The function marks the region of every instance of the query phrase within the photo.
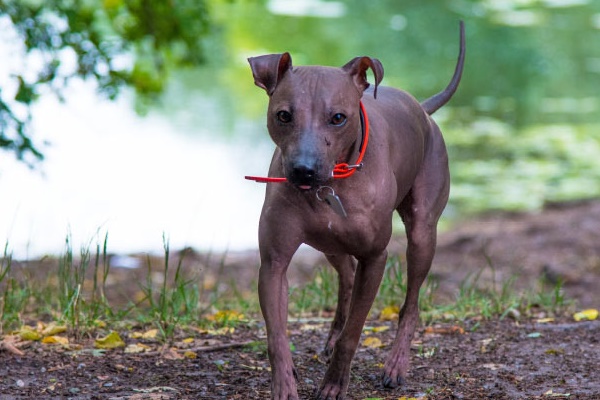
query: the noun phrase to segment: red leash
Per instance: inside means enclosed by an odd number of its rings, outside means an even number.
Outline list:
[[[337,179],[346,178],[354,174],[354,172],[362,167],[362,161],[367,147],[369,136],[369,122],[367,113],[361,100],[360,107],[362,128],[362,141],[359,155],[354,165],[351,165],[347,163],[340,163],[335,165],[333,171],[333,178]],[[275,182],[284,182],[288,180],[283,177],[267,177],[245,176],[245,179],[251,180],[262,183]]]

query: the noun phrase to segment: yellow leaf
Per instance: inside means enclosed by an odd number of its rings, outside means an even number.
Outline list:
[[[99,338],[95,340],[94,347],[101,349],[112,349],[121,347],[125,347],[125,344],[117,332],[112,331],[112,332],[103,338]]]
[[[63,337],[54,335],[50,335],[52,336],[47,336],[42,339],[41,342],[45,344],[55,344],[68,345],[69,343],[68,338]]]
[[[183,339],[182,342],[186,344],[188,344],[193,343],[195,339],[191,337],[189,338]]]
[[[370,348],[379,348],[383,346],[383,345],[380,339],[376,337],[370,336],[371,337],[367,337],[363,342],[363,345]]]
[[[381,326],[375,327],[369,326],[365,326],[363,329],[364,333],[368,335],[368,334],[373,333],[377,333],[389,330],[391,328],[388,326]]]
[[[138,339],[142,338],[143,334],[143,333],[138,331],[134,331],[129,333],[129,337],[133,339]]]
[[[233,321],[239,321],[243,319],[244,315],[236,311],[232,310],[223,310],[219,311],[212,315],[207,317],[207,319],[222,323]]]
[[[189,351],[185,351],[183,354],[185,358],[194,359],[198,358],[197,357],[197,354],[195,352],[191,351],[187,350]]]
[[[388,330],[391,328],[388,326],[378,326],[380,327],[375,327],[371,330],[375,333],[383,332]]]
[[[235,330],[235,328],[231,327],[221,327],[223,328],[206,330],[206,334],[213,335],[220,335],[233,334]]]
[[[155,339],[158,333],[158,329],[152,329],[143,333],[141,337],[145,339]]]
[[[381,311],[379,319],[383,321],[390,321],[398,319],[399,313],[400,310],[398,306],[387,306]]]
[[[22,340],[35,341],[42,339],[42,335],[32,327],[24,325],[18,332],[19,336]]]
[[[65,332],[67,329],[67,327],[63,325],[58,325],[54,322],[53,322],[49,324],[40,332],[44,336],[51,336],[59,334]]]
[[[549,318],[541,318],[536,320],[537,323],[542,323],[540,324],[554,322],[555,319],[551,317],[547,317]]]
[[[575,321],[592,320],[594,320],[598,318],[598,310],[596,309],[588,309],[575,313],[573,317],[574,317]]]
[[[463,328],[455,325],[454,326],[446,327],[434,327],[430,326],[426,328],[424,332],[427,334],[450,334],[454,333],[463,334],[465,333]]]
[[[105,328],[106,326],[106,322],[101,320],[95,320],[94,323],[95,326],[99,328]]]
[[[142,343],[135,343],[137,344],[133,344],[127,345],[127,346],[124,350],[125,353],[129,354],[133,354],[145,352],[150,350],[152,348],[151,347]]]

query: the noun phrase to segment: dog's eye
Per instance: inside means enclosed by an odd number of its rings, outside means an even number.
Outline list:
[[[336,126],[340,126],[344,125],[346,121],[346,117],[344,114],[338,113],[334,115],[331,120],[331,124]]]
[[[280,110],[282,111],[277,112],[277,119],[282,123],[290,123],[292,120],[292,114],[289,112],[284,110]]]

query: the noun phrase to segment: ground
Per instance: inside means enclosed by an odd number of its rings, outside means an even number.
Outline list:
[[[555,398],[600,399],[600,320],[574,322],[571,312],[549,321],[544,314],[516,315],[487,319],[476,317],[466,320],[419,326],[412,345],[411,367],[406,386],[393,390],[381,388],[379,374],[395,332],[393,322],[369,320],[353,365],[348,395],[349,399],[420,397],[435,399],[542,399]],[[144,353],[127,353],[122,349],[102,351],[94,350],[92,338],[80,338],[78,345],[65,348],[29,342],[22,355],[0,350],[0,400],[33,398],[120,399],[268,399],[270,379],[266,354],[264,324],[258,319],[253,322],[236,326],[235,331],[221,334],[205,330],[177,333],[171,348],[162,348],[152,339],[124,340],[149,344],[152,351]],[[600,308],[600,201],[590,201],[549,205],[543,211],[532,213],[499,213],[480,216],[454,226],[440,234],[437,253],[432,272],[439,283],[437,295],[439,302],[451,302],[464,278],[480,273],[480,284],[499,285],[509,282],[516,289],[526,290],[540,284],[541,278],[550,285],[562,280],[565,297],[574,301],[573,309]],[[299,377],[300,398],[310,398],[327,368],[320,354],[327,331],[327,319],[309,317],[290,322],[289,333]],[[253,252],[213,258],[202,265],[218,280],[233,277],[240,282],[255,282],[257,259]],[[293,284],[300,284],[311,276],[311,268],[322,261],[312,253],[304,252],[297,258],[290,276]],[[390,252],[403,253],[404,244],[401,237],[390,243]],[[365,340],[370,336],[380,340],[370,347]],[[195,255],[197,260],[207,259],[202,255]]]

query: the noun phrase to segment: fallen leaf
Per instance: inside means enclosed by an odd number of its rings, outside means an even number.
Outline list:
[[[100,349],[112,349],[121,347],[125,347],[125,342],[121,338],[117,332],[113,331],[104,337],[96,339],[94,343],[94,347]]]
[[[320,324],[314,324],[306,323],[308,324],[303,324],[300,328],[301,331],[318,331],[322,329],[324,325]]]
[[[390,328],[391,327],[383,325],[385,326],[372,327],[370,326],[365,326],[363,329],[364,332],[368,334],[369,332],[377,333],[386,331],[390,329]]]
[[[223,328],[215,329],[210,329],[205,331],[206,334],[211,335],[221,335],[232,334],[235,332],[235,328],[231,327],[221,327]]]
[[[389,321],[396,320],[398,319],[400,310],[398,306],[388,306],[383,309],[382,310],[380,314],[379,319],[383,321]]]
[[[40,333],[32,327],[25,325],[21,327],[21,328],[18,332],[19,336],[22,340],[35,341],[40,340],[42,337],[41,333]]]
[[[244,319],[244,315],[234,310],[221,310],[212,315],[208,316],[207,319],[210,320],[221,323],[225,323],[233,321],[239,321]]]
[[[158,329],[151,329],[143,333],[141,337],[144,339],[155,339],[158,334]]]
[[[142,343],[134,343],[136,344],[131,344],[126,346],[124,350],[125,353],[130,354],[134,354],[139,353],[146,352],[151,350],[151,347]]]
[[[558,398],[562,397],[566,398],[570,397],[570,393],[554,393],[552,389],[551,389],[544,393],[544,396],[552,397],[554,398]]]
[[[598,316],[599,313],[597,309],[588,309],[580,311],[574,314],[573,317],[576,321],[595,320],[599,317]]]
[[[491,363],[487,363],[482,365],[483,368],[489,369],[493,371],[498,370],[501,366],[498,364]]]
[[[52,336],[47,336],[42,339],[40,343],[47,344],[56,344],[65,345],[65,346],[69,344],[69,342],[68,338],[54,335],[50,335]]]
[[[546,318],[541,318],[536,320],[536,322],[541,324],[546,323],[554,322],[555,320],[554,318],[550,317]]]
[[[169,360],[180,360],[184,358],[184,356],[178,353],[176,349],[172,348],[168,348],[162,355],[162,357]]]
[[[369,337],[368,337],[363,341],[363,345],[370,348],[379,348],[383,346],[382,342],[379,338],[371,336]]]
[[[183,353],[183,355],[184,357],[190,359],[195,359],[197,358],[197,354],[195,352],[188,350]]]
[[[67,327],[63,325],[58,325],[54,322],[49,323],[46,327],[42,329],[41,334],[44,336],[53,336],[67,331]]]
[[[529,338],[538,338],[542,337],[542,334],[539,332],[533,332],[529,334],[526,336]]]
[[[192,337],[184,339],[181,341],[186,344],[189,344],[194,342],[196,340]]]
[[[452,334],[456,333],[460,334],[464,334],[465,332],[463,328],[455,325],[454,326],[446,327],[434,327],[430,326],[425,329],[425,334]]]
[[[9,352],[18,356],[23,356],[24,352],[17,347],[22,344],[20,337],[13,335],[9,335],[4,337],[4,338],[0,343],[0,350],[5,350]]]

